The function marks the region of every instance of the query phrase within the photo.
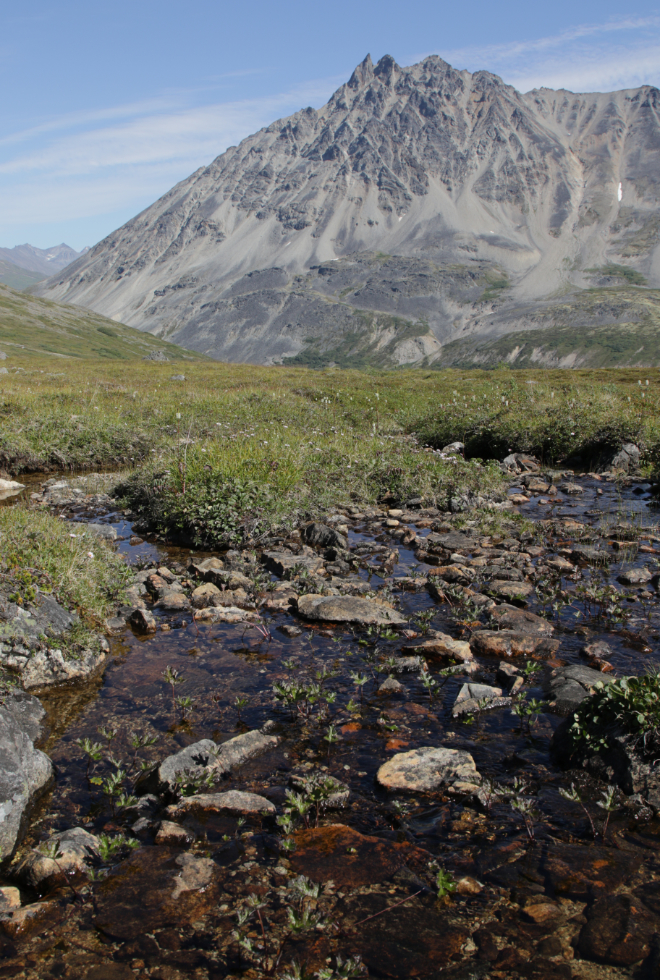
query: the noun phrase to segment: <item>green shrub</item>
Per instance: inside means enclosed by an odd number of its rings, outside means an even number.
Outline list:
[[[588,747],[598,751],[608,747],[611,737],[618,734],[639,736],[647,746],[656,740],[660,723],[660,672],[636,677],[624,677],[607,684],[598,681],[596,692],[581,703],[574,715],[574,720],[570,730],[575,747]]]

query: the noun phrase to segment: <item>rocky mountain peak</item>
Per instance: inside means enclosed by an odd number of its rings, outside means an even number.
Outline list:
[[[523,95],[488,71],[458,71],[436,55],[404,68],[387,54],[374,65],[369,54],[319,110],[308,107],[253,134],[184,181],[45,285],[45,295],[85,306],[224,359],[271,361],[300,354],[308,343],[357,332],[394,337],[394,361],[433,358],[448,339],[519,324],[521,304],[542,303],[551,295],[593,285],[593,269],[624,263],[653,284],[660,275],[660,254],[656,257],[660,179],[658,91],[650,87],[613,93],[579,94],[541,89]]]

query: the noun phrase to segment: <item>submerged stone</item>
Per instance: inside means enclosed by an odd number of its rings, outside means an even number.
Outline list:
[[[416,792],[432,791],[444,787],[455,787],[462,784],[470,784],[475,788],[481,780],[472,756],[466,751],[441,747],[422,747],[408,752],[397,754],[380,767],[377,774],[377,782],[386,789],[393,791],[402,790]]]

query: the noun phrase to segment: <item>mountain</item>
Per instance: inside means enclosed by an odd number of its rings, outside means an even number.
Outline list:
[[[18,266],[4,259],[0,258],[0,283],[8,285],[16,289],[23,289],[32,286],[47,277],[43,274],[32,272]]]
[[[0,366],[22,365],[36,355],[57,358],[106,358],[118,360],[135,360],[147,357],[151,360],[198,360],[199,356],[130,327],[111,321],[91,311],[46,300],[0,285]]]
[[[649,86],[612,93],[577,94],[540,88],[523,95],[491,73],[458,71],[435,55],[404,69],[387,55],[374,66],[368,56],[321,110],[304,109],[259,131],[190,176],[67,268],[35,288],[40,294],[87,307],[216,358],[257,363],[357,364],[441,364],[446,344],[568,325],[597,331],[627,325],[620,316],[647,316],[647,305],[620,301],[621,292],[645,295],[660,283],[660,91]],[[595,290],[603,302],[583,302]]]
[[[81,252],[77,252],[66,244],[62,243],[49,249],[40,249],[28,244],[16,246],[10,249],[6,248],[0,248],[0,258],[22,269],[37,273],[44,277],[52,276],[54,272],[58,272],[89,251],[87,247]]]

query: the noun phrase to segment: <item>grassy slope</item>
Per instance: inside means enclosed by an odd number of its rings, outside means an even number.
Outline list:
[[[535,321],[540,329],[513,332],[496,338],[475,338],[457,341],[445,345],[435,367],[491,368],[504,363],[516,368],[550,367],[609,368],[660,365],[660,290],[623,286],[608,288],[593,288],[533,311],[528,319]]]
[[[21,268],[6,260],[0,258],[0,283],[7,285],[17,290],[22,290],[41,281],[47,277],[41,274]]]
[[[106,318],[83,308],[60,304],[18,292],[8,286],[0,285],[0,348],[11,358],[11,362],[22,366],[25,359],[31,359],[35,354],[49,355],[53,358],[97,358],[126,361],[144,357],[153,351],[162,350],[172,360],[180,359],[201,360],[202,356]]]

